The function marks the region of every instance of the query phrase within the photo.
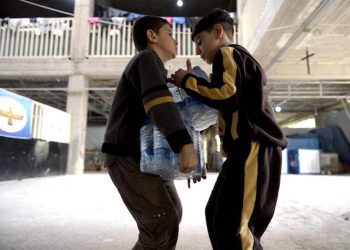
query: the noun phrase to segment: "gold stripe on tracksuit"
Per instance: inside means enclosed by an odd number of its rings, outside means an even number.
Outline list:
[[[147,114],[153,107],[164,103],[168,103],[170,102],[174,103],[174,98],[171,96],[164,96],[162,97],[156,98],[150,101],[145,104],[144,103],[144,107]]]
[[[223,77],[223,85],[219,88],[209,88],[197,84],[197,80],[193,77],[190,77],[187,79],[185,87],[190,89],[200,94],[205,97],[215,100],[223,100],[228,98],[232,96],[236,93],[236,88],[235,84],[237,71],[237,67],[236,63],[233,58],[233,47],[222,47],[221,51],[223,58],[223,64],[224,68]]]
[[[258,163],[259,143],[254,141],[251,144],[251,150],[247,159],[245,163],[244,170],[244,186],[243,205],[241,217],[240,229],[240,233],[242,245],[242,249],[246,250],[253,249],[254,242],[254,238],[248,226],[248,223],[250,219],[254,209],[256,198],[257,179],[258,169]]]
[[[238,120],[238,111],[237,111],[232,114],[231,130],[231,135],[234,140],[238,138],[239,137],[238,134],[237,130]]]

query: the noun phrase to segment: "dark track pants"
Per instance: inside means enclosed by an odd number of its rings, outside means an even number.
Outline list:
[[[224,163],[206,207],[206,218],[208,231],[212,245],[214,250],[232,250],[263,249],[260,243],[260,239],[272,219],[277,200],[280,182],[281,168],[281,148],[263,145],[256,142],[252,142],[244,144],[239,151],[233,155],[228,157]]]
[[[173,181],[163,181],[159,176],[141,173],[139,169],[139,161],[130,157],[116,156],[106,154],[106,165],[109,174],[113,182],[117,188],[124,202],[137,224],[139,231],[139,237],[133,249],[138,250],[148,249],[167,250],[175,249],[178,237],[179,225],[182,215],[182,206],[175,187]]]

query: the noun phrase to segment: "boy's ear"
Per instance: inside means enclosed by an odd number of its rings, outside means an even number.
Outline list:
[[[224,30],[221,24],[215,24],[214,26],[214,30],[216,39],[221,39],[224,35]]]
[[[147,32],[147,37],[150,42],[155,42],[156,40],[156,35],[154,31],[150,29],[148,29]]]

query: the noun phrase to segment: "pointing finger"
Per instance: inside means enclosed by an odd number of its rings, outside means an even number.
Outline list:
[[[192,65],[190,59],[187,59],[186,61],[187,69],[188,71],[192,71]]]

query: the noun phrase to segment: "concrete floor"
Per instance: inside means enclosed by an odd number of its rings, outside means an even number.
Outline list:
[[[0,250],[129,250],[133,245],[137,236],[136,225],[121,201],[120,197],[106,173],[75,175],[28,179],[20,181],[12,181],[0,182]],[[319,250],[350,250],[350,176],[329,176],[283,175],[279,200],[275,216],[263,238],[264,249],[271,250],[298,250],[302,249]],[[204,214],[204,208],[212,187],[217,177],[217,173],[210,173],[207,180],[197,184],[188,189],[185,181],[175,181],[183,204],[184,212],[177,249],[192,250],[207,250],[211,249],[206,230]]]

